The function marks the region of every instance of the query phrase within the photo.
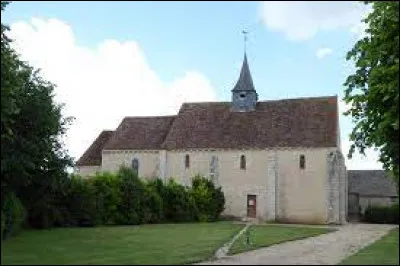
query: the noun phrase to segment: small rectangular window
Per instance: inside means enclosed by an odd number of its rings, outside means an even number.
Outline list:
[[[299,163],[300,165],[300,169],[305,169],[305,155],[300,155],[300,159]]]
[[[186,155],[185,158],[185,168],[189,168],[190,166],[190,159],[189,155]]]
[[[246,168],[246,157],[243,155],[241,155],[240,160],[240,169],[241,169],[245,170]]]
[[[139,170],[139,160],[136,158],[135,157],[132,161],[132,169],[138,176]]]

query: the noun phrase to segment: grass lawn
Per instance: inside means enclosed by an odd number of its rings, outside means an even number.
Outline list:
[[[182,264],[200,261],[210,258],[218,248],[231,239],[244,226],[227,222],[218,222],[216,223],[169,224],[133,226],[100,227],[90,228],[63,228],[48,230],[35,230],[25,231],[16,237],[3,241],[1,247],[1,264],[135,264]]]
[[[250,245],[246,245],[246,232],[242,235],[234,242],[229,251],[229,255],[243,252],[273,245],[288,241],[301,239],[321,234],[336,231],[333,229],[314,227],[300,227],[290,226],[268,225],[256,225],[254,226],[250,226],[248,230],[250,230]]]
[[[381,239],[362,249],[355,254],[347,258],[340,263],[342,265],[399,265],[399,228],[393,230]]]

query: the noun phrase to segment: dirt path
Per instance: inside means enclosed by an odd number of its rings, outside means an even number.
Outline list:
[[[269,247],[243,253],[207,262],[199,263],[196,265],[239,265],[243,264],[264,265],[332,265],[337,264],[346,257],[377,240],[387,233],[391,229],[397,227],[393,225],[357,224],[349,224],[338,227],[338,231],[305,239],[283,243]]]

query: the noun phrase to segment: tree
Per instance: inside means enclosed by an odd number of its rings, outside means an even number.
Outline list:
[[[344,114],[352,116],[355,126],[350,136],[352,143],[349,153],[350,159],[356,148],[363,154],[366,148],[373,147],[380,151],[380,160],[386,170],[390,171],[394,177],[398,187],[399,165],[399,1],[384,1],[380,2],[366,1],[365,4],[372,4],[372,11],[364,21],[367,25],[366,36],[357,42],[353,48],[347,54],[347,60],[355,60],[356,72],[349,76],[345,83],[345,102],[351,104],[351,108]]]
[[[61,114],[62,105],[56,104],[53,99],[53,93],[55,85],[45,80],[40,76],[40,72],[21,60],[18,55],[11,47],[12,41],[6,36],[9,29],[6,25],[1,24],[1,159],[1,195],[2,203],[6,194],[14,192],[20,198],[30,214],[30,210],[36,206],[44,206],[51,201],[61,179],[67,178],[66,167],[70,166],[72,161],[63,148],[62,138],[65,134],[67,127],[70,123],[72,118],[63,118]],[[1,12],[3,13],[8,2],[1,1]]]

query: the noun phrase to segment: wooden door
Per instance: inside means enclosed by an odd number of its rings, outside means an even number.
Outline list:
[[[257,212],[256,214],[257,204],[256,195],[247,195],[247,217],[252,218],[256,218]]]

